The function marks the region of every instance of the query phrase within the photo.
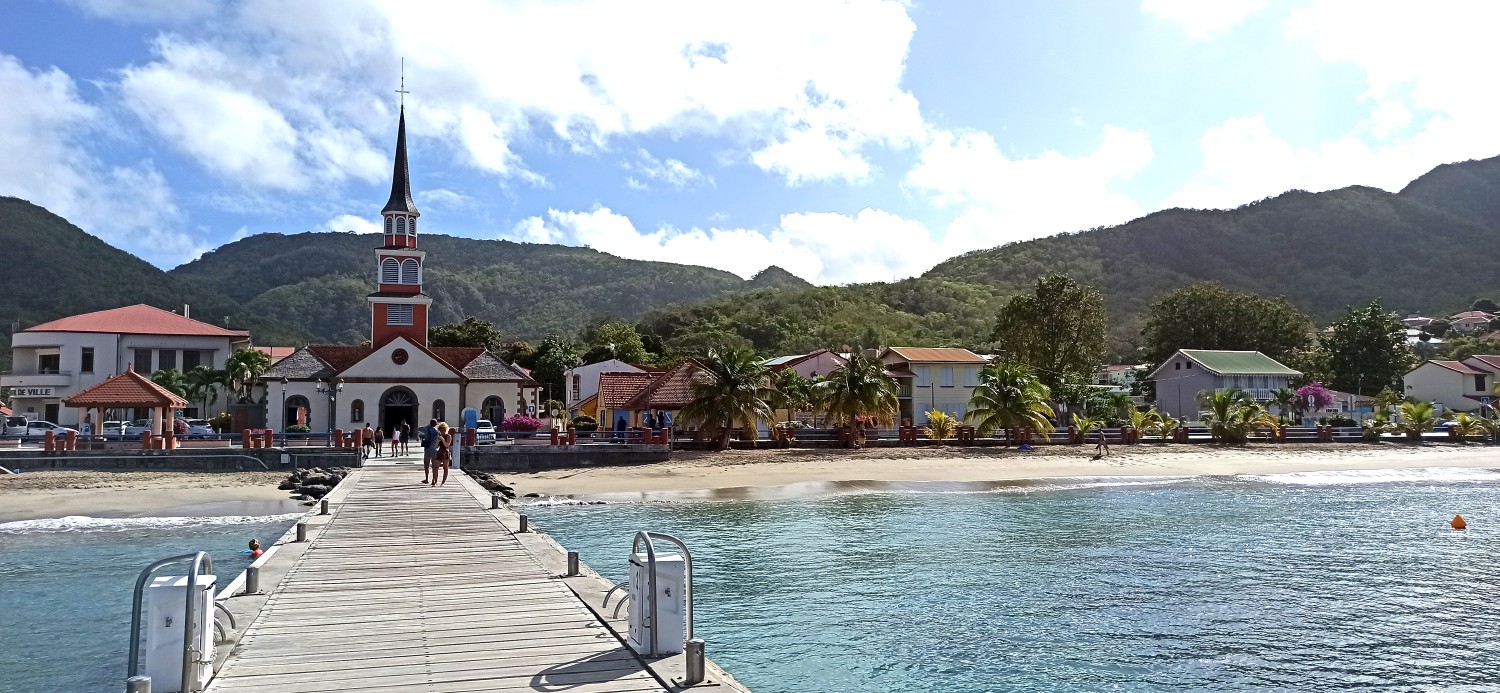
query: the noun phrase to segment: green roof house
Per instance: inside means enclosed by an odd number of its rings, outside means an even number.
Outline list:
[[[1157,409],[1164,414],[1192,421],[1200,419],[1199,393],[1239,387],[1260,401],[1270,400],[1272,390],[1289,387],[1291,379],[1299,377],[1300,373],[1257,351],[1234,351],[1182,349],[1151,372],[1147,378],[1156,382]]]

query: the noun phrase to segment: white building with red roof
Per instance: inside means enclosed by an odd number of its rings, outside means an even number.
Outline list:
[[[1460,411],[1476,411],[1491,404],[1499,396],[1495,391],[1497,382],[1500,382],[1500,355],[1475,355],[1463,360],[1428,360],[1412,369],[1404,378],[1405,395],[1419,400],[1441,404],[1445,410]]]
[[[63,407],[62,400],[126,371],[128,366],[144,376],[165,369],[188,370],[200,365],[222,370],[234,349],[250,346],[249,332],[227,329],[148,305],[134,305],[61,318],[14,333],[12,340],[12,371],[0,376],[0,386],[10,392],[15,413],[75,428],[80,423],[78,410]],[[126,410],[112,414],[130,418],[149,418],[149,411]]]

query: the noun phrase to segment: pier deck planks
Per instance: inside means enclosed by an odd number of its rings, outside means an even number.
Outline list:
[[[420,486],[412,467],[367,466],[346,482],[355,484],[323,530],[279,584],[207,690],[211,693],[270,693],[282,691],[376,691],[446,693],[477,691],[560,691],[594,693],[665,690],[643,665],[559,580],[554,579],[456,480],[437,488]]]

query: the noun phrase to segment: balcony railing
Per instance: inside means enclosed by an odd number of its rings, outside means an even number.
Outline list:
[[[0,376],[26,376],[49,375],[72,376],[73,372],[51,369],[19,369],[7,372],[0,372]]]

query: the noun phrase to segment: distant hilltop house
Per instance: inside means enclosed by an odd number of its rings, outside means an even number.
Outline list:
[[[1257,351],[1237,351],[1181,349],[1148,374],[1147,378],[1156,382],[1156,398],[1158,411],[1176,418],[1195,420],[1200,418],[1199,394],[1238,387],[1243,389],[1258,401],[1269,401],[1273,390],[1289,387],[1291,380],[1302,374]]]
[[[880,352],[878,359],[886,365],[888,373],[897,379],[899,403],[898,423],[905,420],[917,425],[926,425],[928,411],[938,410],[960,419],[965,417],[974,388],[979,384],[979,373],[988,362],[987,358],[962,348],[889,347]]]
[[[1490,332],[1492,322],[1496,320],[1497,315],[1486,311],[1472,310],[1458,313],[1449,318],[1449,329],[1462,334],[1473,334]]]
[[[233,350],[250,346],[250,335],[246,331],[226,329],[167,310],[140,304],[66,317],[16,332],[12,339],[12,371],[0,376],[0,386],[10,390],[14,412],[72,428],[80,424],[80,411],[62,406],[65,398],[99,384],[111,376],[126,372],[128,366],[146,378],[160,370],[175,369],[186,371],[201,365],[222,370]],[[149,410],[110,411],[109,415],[133,419],[149,418]],[[189,402],[184,415],[197,418],[199,403]]]
[[[1478,355],[1462,360],[1428,360],[1408,372],[1404,378],[1405,394],[1417,400],[1439,403],[1445,410],[1462,411],[1475,411],[1486,405],[1497,395],[1494,391],[1500,371],[1500,355]]]
[[[1128,390],[1146,375],[1150,369],[1149,365],[1106,364],[1100,366],[1095,375],[1093,384],[1114,389]]]

